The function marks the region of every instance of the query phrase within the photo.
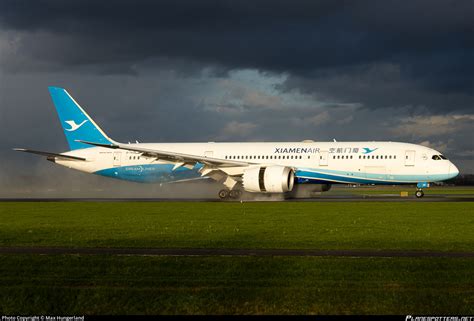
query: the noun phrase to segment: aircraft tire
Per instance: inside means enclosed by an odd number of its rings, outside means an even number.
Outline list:
[[[424,196],[424,192],[422,190],[418,190],[415,192],[415,196],[418,198],[422,198]]]
[[[229,190],[225,189],[223,189],[219,191],[218,194],[219,198],[222,199],[226,199],[228,198],[230,193],[229,194]]]
[[[242,194],[240,190],[231,190],[229,193],[229,197],[233,199],[240,199],[240,198]]]

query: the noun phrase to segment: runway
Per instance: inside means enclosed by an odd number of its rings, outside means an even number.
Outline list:
[[[300,257],[405,257],[409,258],[418,257],[435,257],[458,258],[469,258],[474,257],[474,252],[454,252],[432,251],[418,251],[414,250],[408,251],[384,250],[323,250],[301,249],[252,249],[226,248],[218,249],[196,248],[89,248],[83,247],[79,248],[57,247],[0,247],[0,254],[25,254],[48,255],[112,255],[135,256],[167,256],[188,257],[197,256],[201,257],[214,256],[229,256],[268,257],[277,256]]]
[[[474,195],[427,195],[419,199],[413,196],[403,197],[393,194],[384,194],[382,195],[330,195],[318,196],[313,198],[293,199],[285,199],[268,196],[260,196],[253,199],[233,200],[227,200],[223,201],[216,198],[203,199],[189,198],[101,198],[0,198],[0,202],[232,202],[236,203],[241,202],[265,202],[269,201],[292,202],[419,202],[474,202]]]

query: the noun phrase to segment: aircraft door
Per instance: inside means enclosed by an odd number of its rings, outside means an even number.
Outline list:
[[[120,166],[121,166],[121,152],[114,152],[113,155],[113,166],[117,167]]]
[[[206,157],[212,158],[213,156],[213,151],[205,151],[204,154],[205,158]]]
[[[328,164],[328,151],[321,151],[319,155],[319,165],[322,166],[327,166]]]
[[[415,155],[416,151],[412,150],[407,150],[405,153],[405,166],[414,166],[415,164]]]

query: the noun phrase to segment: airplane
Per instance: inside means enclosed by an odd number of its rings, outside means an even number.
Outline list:
[[[420,199],[424,194],[423,189],[429,187],[430,183],[451,179],[459,174],[457,167],[441,153],[433,149],[420,145],[398,142],[359,141],[345,142],[316,142],[309,140],[298,142],[162,143],[119,143],[110,138],[93,120],[65,89],[57,87],[49,87],[50,94],[57,111],[70,151],[55,153],[19,148],[13,150],[41,155],[56,164],[84,172],[133,182],[154,183],[184,182],[193,180],[210,179],[223,185],[218,194],[219,199],[240,199],[243,192],[285,195],[289,197],[298,195],[298,191],[324,192],[329,190],[333,184],[363,184],[386,185],[417,184],[415,196]]]

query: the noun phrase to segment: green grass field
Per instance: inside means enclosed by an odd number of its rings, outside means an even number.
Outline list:
[[[1,256],[0,275],[0,310],[2,314],[111,314],[350,314],[472,314],[474,310],[474,282],[472,272],[472,260],[464,259],[349,258],[332,258],[182,257],[62,256]]]
[[[44,255],[0,255],[0,314],[197,314],[266,314],[271,313],[304,314],[474,314],[474,258],[392,258],[292,257],[187,257]],[[301,203],[270,202],[258,203],[190,203],[172,202],[80,203],[6,203],[0,203],[0,246],[136,247],[281,248],[474,251],[474,203],[419,203],[361,202]]]
[[[46,203],[0,203],[0,246],[8,246],[139,247],[278,248],[351,249],[370,249],[466,251],[474,251],[474,202],[458,203],[390,203],[367,203],[267,202],[263,203],[149,202],[98,203],[92,202]]]

